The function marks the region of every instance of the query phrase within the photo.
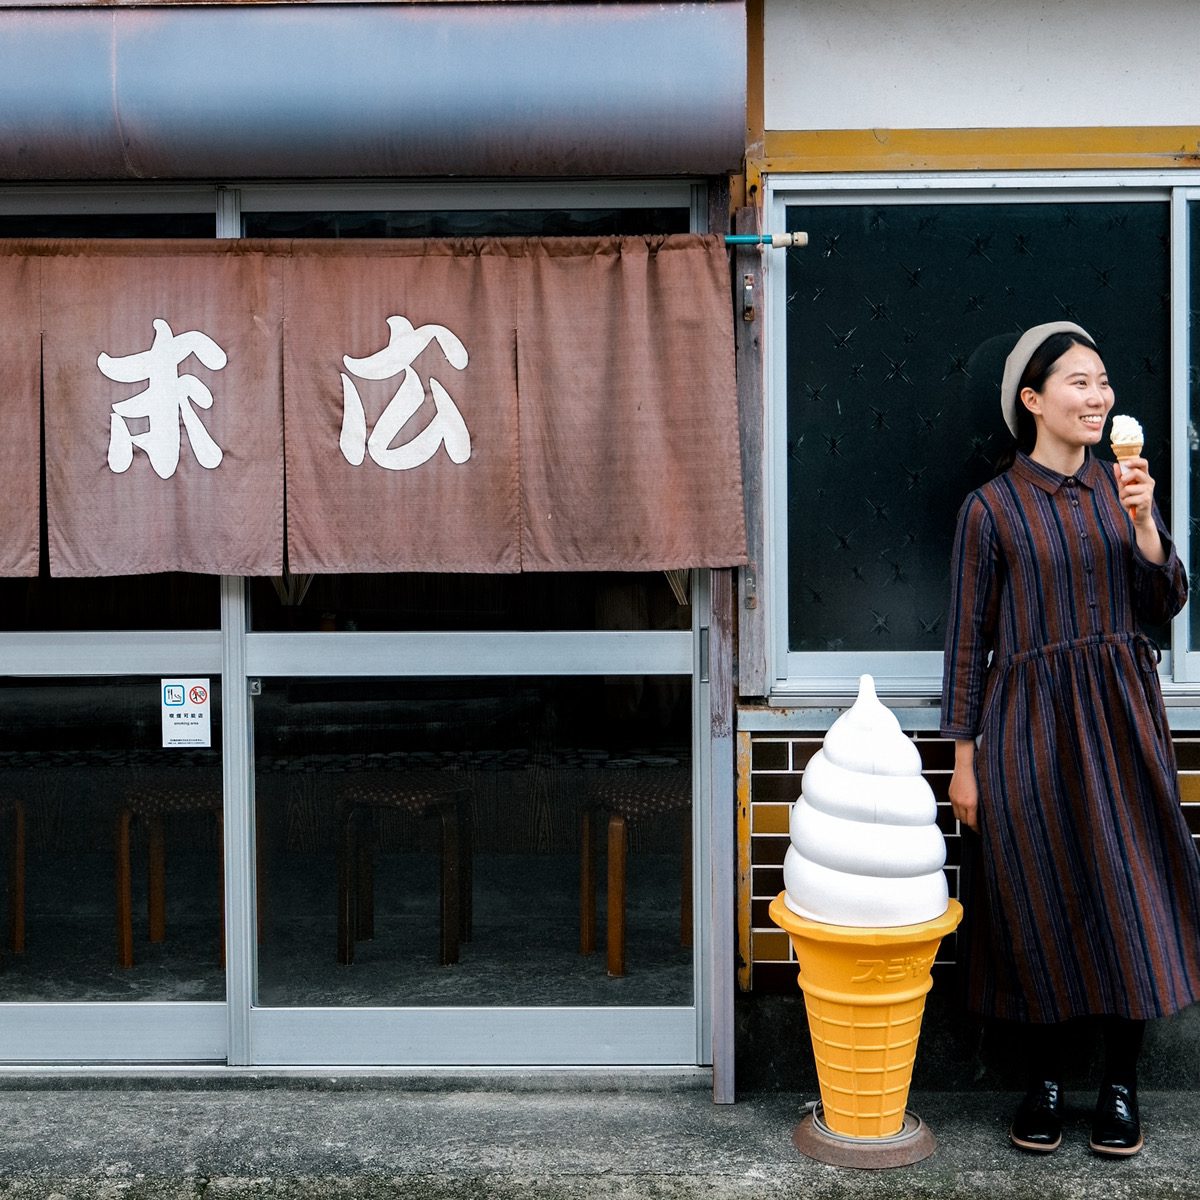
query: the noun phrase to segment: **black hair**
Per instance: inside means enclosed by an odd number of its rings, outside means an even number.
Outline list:
[[[1015,397],[1015,416],[1017,431],[1012,443],[1001,456],[997,466],[997,474],[1002,473],[1014,463],[1017,451],[1030,455],[1036,442],[1036,425],[1033,415],[1021,400],[1021,392],[1027,387],[1040,394],[1058,361],[1073,345],[1083,346],[1099,355],[1099,350],[1091,339],[1081,334],[1072,332],[1058,332],[1047,337],[1032,354],[1017,385]]]

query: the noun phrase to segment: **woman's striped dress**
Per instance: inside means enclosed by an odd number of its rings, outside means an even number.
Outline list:
[[[955,541],[941,718],[943,736],[977,739],[981,867],[963,900],[972,927],[965,932],[969,1004],[982,1015],[1050,1023],[1091,1013],[1139,1019],[1168,1015],[1200,999],[1200,861],[1180,810],[1175,762],[1156,671],[1157,650],[1138,626],[1165,623],[1184,605],[1186,573],[1172,547],[1165,565],[1150,564],[1135,547],[1131,521],[1120,506],[1112,468],[1089,456],[1076,476],[1064,477],[1020,454],[1012,469],[970,495],[960,511]]]

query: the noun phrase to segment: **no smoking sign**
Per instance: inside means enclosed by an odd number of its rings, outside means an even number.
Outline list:
[[[162,679],[160,688],[163,743],[164,748],[206,748],[211,746],[211,696],[208,679]]]

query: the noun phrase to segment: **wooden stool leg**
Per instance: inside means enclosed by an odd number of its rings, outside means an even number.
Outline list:
[[[133,967],[131,849],[131,833],[132,811],[123,808],[117,815],[116,842],[116,880],[117,940],[118,965],[123,968]]]
[[[375,823],[374,814],[369,811],[360,812],[358,819],[366,823],[366,828],[358,830],[357,843],[355,902],[355,917],[354,934],[355,940],[372,940],[374,936],[374,873]]]
[[[265,925],[265,912],[267,891],[265,880],[267,856],[264,841],[264,823],[262,819],[262,809],[256,797],[254,805],[255,861],[255,879],[253,893],[255,898],[256,936],[258,943],[262,944]],[[224,847],[222,838],[221,851],[223,860]]]
[[[623,976],[625,972],[626,901],[627,829],[625,817],[611,813],[608,825],[607,912],[607,971],[610,976]]]
[[[356,889],[356,882],[354,878],[357,857],[354,832],[355,813],[351,806],[338,813],[337,847],[338,865],[337,896],[338,942],[337,949],[337,961],[345,966],[354,962],[354,940]]]
[[[13,836],[10,861],[9,890],[10,944],[13,954],[22,954],[25,950],[26,833],[25,808],[23,800],[15,800],[13,806]]]
[[[469,803],[459,805],[460,849],[460,898],[459,931],[461,941],[471,942],[473,930],[473,821]]]
[[[686,809],[683,814],[683,837],[681,872],[680,931],[680,945],[689,948],[693,945],[693,838],[691,809]]]
[[[595,855],[593,841],[593,812],[588,806],[581,810],[579,835],[580,841],[580,933],[579,954],[590,955],[595,951],[596,913],[596,894]]]
[[[150,943],[161,943],[165,938],[165,911],[166,907],[165,890],[165,823],[161,814],[147,817],[148,837],[148,932]]]
[[[459,960],[461,838],[458,804],[451,802],[439,805],[442,825],[440,943],[439,961],[443,966],[456,964]]]

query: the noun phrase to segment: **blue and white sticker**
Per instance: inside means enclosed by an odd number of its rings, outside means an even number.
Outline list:
[[[206,748],[211,746],[211,695],[209,678],[161,679],[161,703],[163,744],[164,748]]]

